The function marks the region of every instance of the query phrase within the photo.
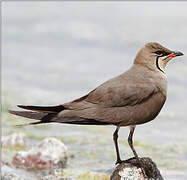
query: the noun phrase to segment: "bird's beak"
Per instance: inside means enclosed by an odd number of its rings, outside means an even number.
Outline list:
[[[181,52],[179,51],[171,51],[173,52],[166,57],[166,58],[173,57],[185,55]]]

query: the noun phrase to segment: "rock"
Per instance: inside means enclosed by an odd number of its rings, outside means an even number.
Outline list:
[[[143,163],[147,178],[146,176],[145,178],[140,167],[138,167],[138,164],[135,158],[132,158],[124,162],[123,162],[116,167],[111,176],[110,180],[164,180],[159,171],[156,165],[151,159],[147,157],[142,157],[144,158],[141,158],[142,163]]]
[[[1,139],[1,145],[4,146],[20,146],[22,147],[26,145],[26,137],[24,133],[15,133],[5,136],[4,135]]]
[[[14,155],[12,162],[13,165],[17,167],[20,167],[28,169],[52,169],[55,167],[59,168],[64,166],[66,164],[67,158],[67,148],[60,140],[53,138],[46,138],[37,145],[33,147],[28,151],[20,151]]]

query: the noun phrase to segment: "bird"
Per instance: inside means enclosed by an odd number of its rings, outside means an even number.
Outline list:
[[[118,144],[118,133],[121,127],[130,127],[130,132],[128,138],[128,143],[134,155],[134,158],[141,164],[140,159],[133,145],[133,136],[136,126],[146,123],[155,119],[161,110],[167,98],[167,77],[165,71],[166,64],[175,57],[185,55],[179,51],[173,51],[163,46],[156,42],[148,42],[138,52],[130,69],[123,73],[105,82],[84,96],[69,102],[53,106],[42,106],[18,105],[19,108],[26,109],[22,111],[9,110],[9,113],[31,119],[39,120],[39,121],[28,123],[30,125],[49,123],[62,123],[80,125],[114,125],[116,128],[113,134],[113,138],[116,154],[116,164],[119,164],[123,162],[120,156]]]

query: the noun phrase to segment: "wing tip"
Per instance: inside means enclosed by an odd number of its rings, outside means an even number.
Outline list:
[[[39,106],[25,105],[17,105],[17,107],[28,110],[42,112],[49,112],[47,113],[55,112],[59,112],[65,109],[63,105],[51,106]]]
[[[33,110],[30,108],[33,108],[33,106],[23,105],[17,105],[17,107],[28,110]]]
[[[26,107],[23,105],[17,105],[17,107],[22,108]]]

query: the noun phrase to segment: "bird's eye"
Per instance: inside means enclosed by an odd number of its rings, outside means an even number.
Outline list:
[[[162,51],[161,51],[157,51],[154,53],[158,55],[161,56],[164,54]]]

